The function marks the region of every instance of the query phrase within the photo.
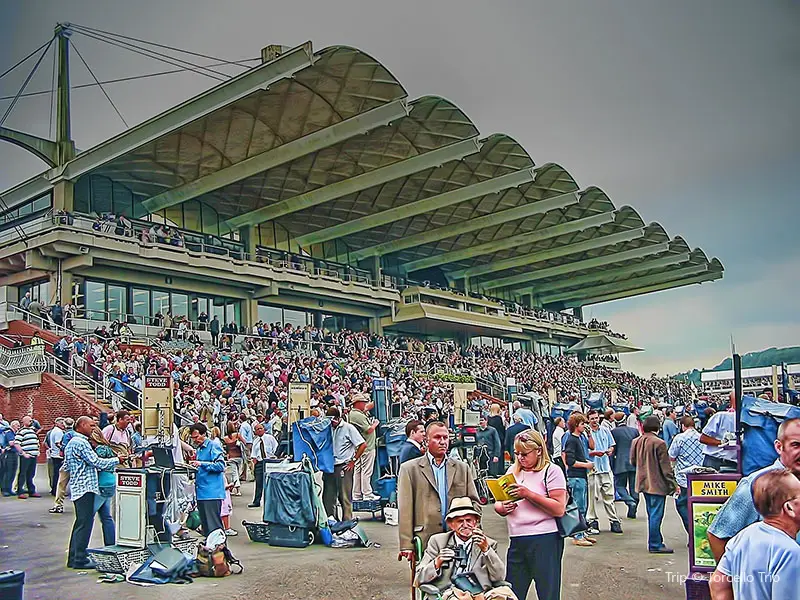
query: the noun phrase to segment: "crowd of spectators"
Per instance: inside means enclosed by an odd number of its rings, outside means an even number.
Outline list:
[[[145,374],[169,374],[175,382],[175,408],[183,420],[201,420],[224,430],[229,414],[243,414],[285,417],[289,382],[297,381],[312,385],[312,406],[343,406],[354,392],[370,393],[374,377],[389,379],[395,402],[400,402],[407,414],[419,414],[426,406],[445,416],[452,411],[452,388],[445,381],[452,376],[471,376],[502,390],[508,377],[514,378],[519,392],[536,392],[546,398],[551,388],[559,401],[579,400],[581,393],[618,389],[623,399],[631,395],[688,398],[691,390],[680,382],[657,379],[643,379],[631,373],[600,366],[587,366],[568,356],[549,356],[482,346],[459,347],[453,342],[427,342],[405,337],[392,338],[347,330],[332,332],[311,326],[297,327],[287,324],[259,322],[253,329],[255,335],[244,336],[233,350],[227,343],[217,346],[195,343],[184,347],[130,345],[125,336],[126,325],[102,327],[89,336],[64,336],[54,345],[54,354],[123,397],[128,408],[137,405]]]

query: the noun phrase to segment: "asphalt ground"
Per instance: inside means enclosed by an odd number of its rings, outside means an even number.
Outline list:
[[[68,541],[73,521],[72,504],[66,501],[64,514],[48,514],[53,499],[48,495],[35,499],[0,498],[0,570],[25,570],[25,600],[88,600],[113,598],[117,600],[178,600],[202,598],[293,600],[397,600],[410,598],[410,574],[408,563],[397,561],[397,529],[370,519],[370,515],[361,513],[362,525],[376,547],[353,549],[333,549],[317,544],[304,549],[286,549],[250,542],[241,520],[260,521],[260,510],[246,508],[253,494],[253,483],[243,484],[242,496],[233,498],[234,510],[231,520],[240,535],[228,539],[232,552],[246,566],[243,574],[218,579],[200,578],[191,584],[141,587],[125,582],[110,584],[97,582],[98,573],[69,570],[65,567]],[[668,499],[663,531],[666,543],[675,549],[674,555],[651,555],[646,550],[647,525],[643,502],[636,520],[623,519],[624,535],[610,534],[607,523],[601,521],[601,533],[594,548],[580,548],[567,543],[564,554],[562,596],[564,600],[642,600],[669,600],[685,597],[682,581],[688,570],[687,538],[674,507],[674,500]],[[509,540],[504,520],[488,508],[483,519],[483,529],[499,543],[504,558]],[[103,546],[99,520],[95,524],[90,548]],[[46,491],[45,469],[39,465],[36,486]],[[528,600],[537,598],[532,587]],[[618,510],[624,514],[624,505],[617,503]]]

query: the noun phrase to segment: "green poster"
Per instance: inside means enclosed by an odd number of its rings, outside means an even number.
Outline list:
[[[693,536],[693,547],[694,551],[693,562],[696,567],[715,567],[716,563],[707,538],[707,531],[717,513],[722,505],[721,503],[707,503],[695,502],[692,506]]]

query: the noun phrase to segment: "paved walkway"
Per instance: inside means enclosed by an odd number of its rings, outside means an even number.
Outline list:
[[[17,569],[26,571],[25,600],[88,600],[113,598],[117,600],[195,600],[199,597],[223,598],[230,600],[265,598],[273,600],[397,600],[409,598],[409,572],[407,563],[397,561],[397,529],[378,522],[364,521],[365,531],[381,548],[341,550],[315,545],[306,549],[283,549],[250,542],[241,524],[241,520],[260,520],[259,510],[245,508],[252,497],[253,483],[243,485],[243,496],[234,498],[232,522],[241,535],[231,539],[230,548],[245,566],[244,574],[223,579],[200,579],[189,585],[169,585],[144,588],[125,583],[98,585],[96,574],[70,570],[65,568],[67,543],[73,520],[72,505],[68,502],[62,515],[50,515],[51,498],[32,499],[0,498],[0,570]],[[686,538],[672,501],[668,500],[664,530],[666,542],[676,550],[674,555],[649,555],[646,550],[646,518],[642,504],[638,520],[623,520],[624,536],[607,533],[608,525],[600,523],[604,529],[595,548],[579,548],[568,544],[564,555],[563,600],[642,600],[672,600],[685,596],[679,578],[687,572]],[[488,509],[483,525],[488,534],[499,541],[504,557],[508,538],[503,520]],[[103,544],[98,520],[94,528],[91,547]],[[36,477],[41,489],[47,490],[43,477]],[[529,599],[537,598],[532,590]]]

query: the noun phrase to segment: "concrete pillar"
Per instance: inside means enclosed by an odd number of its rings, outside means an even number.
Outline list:
[[[251,298],[243,300],[243,311],[242,313],[243,323],[248,329],[248,335],[252,330],[252,328],[258,320],[258,300]]]
[[[378,335],[383,337],[383,327],[381,322],[381,318],[377,316],[369,318],[369,333]]]
[[[0,288],[0,305],[7,303],[12,303],[16,304],[19,300],[19,291],[16,286],[6,285],[2,285]]]
[[[573,315],[581,321],[583,321],[583,308],[584,307],[580,306],[578,307],[574,307],[573,310]]]
[[[239,229],[240,241],[243,243],[245,251],[248,253],[250,260],[254,260],[256,255],[256,251],[258,243],[258,233],[257,226],[249,225]]]
[[[74,212],[74,183],[71,181],[64,180],[56,183],[53,189],[53,210],[56,211],[61,210],[69,212]]]
[[[50,272],[49,279],[50,289],[49,294],[49,298],[45,301],[49,304],[55,304],[56,301],[60,301],[62,306],[72,302],[72,298],[73,276],[71,272],[67,271],[61,271],[60,276],[58,270]]]

